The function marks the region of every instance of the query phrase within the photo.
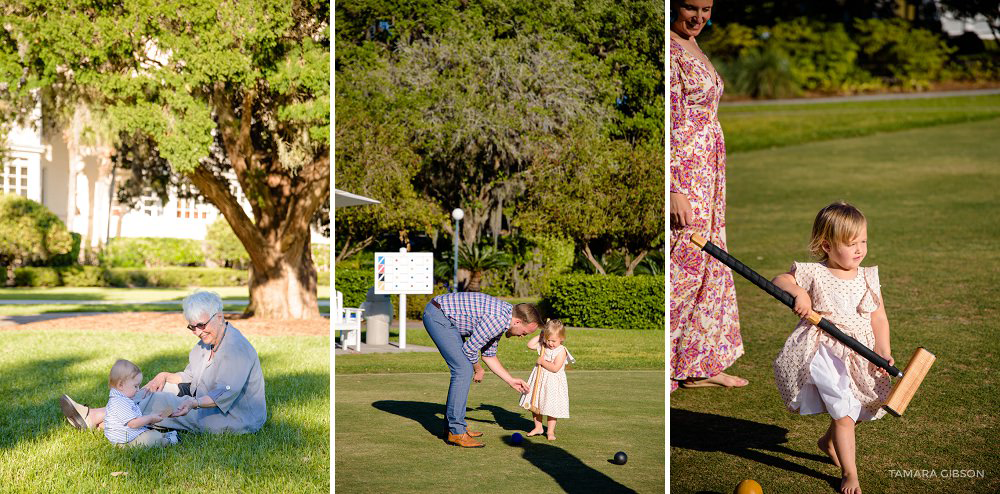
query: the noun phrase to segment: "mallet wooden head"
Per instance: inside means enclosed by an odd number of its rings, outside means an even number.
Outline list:
[[[903,377],[898,380],[883,407],[889,413],[898,417],[904,413],[918,388],[924,379],[937,356],[922,347],[917,347],[903,372]]]

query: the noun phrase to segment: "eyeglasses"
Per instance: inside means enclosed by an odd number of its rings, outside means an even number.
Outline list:
[[[188,329],[193,332],[197,330],[202,332],[206,327],[218,313],[214,313],[203,323],[192,325],[191,324],[187,325]]]

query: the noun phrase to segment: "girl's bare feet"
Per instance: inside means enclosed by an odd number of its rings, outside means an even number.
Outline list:
[[[536,428],[527,433],[526,436],[535,436],[543,434],[544,430],[540,428]]]
[[[841,494],[861,494],[861,490],[857,474],[847,474],[845,473],[842,480],[840,491]]]
[[[828,435],[825,435],[818,440],[817,445],[820,451],[828,455],[832,461],[835,466],[841,467],[839,459],[837,456],[835,448],[832,441]]]
[[[552,441],[556,439],[556,436],[553,434],[549,434],[546,436],[549,441]]]

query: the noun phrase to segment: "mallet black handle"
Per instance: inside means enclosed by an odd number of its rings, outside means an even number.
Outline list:
[[[757,273],[703,237],[697,234],[691,234],[691,241],[703,250],[790,308],[794,308],[794,297]],[[813,311],[805,318],[819,327],[838,340],[875,365],[885,370],[891,375],[897,377],[902,377],[903,373],[897,368],[862,343],[842,332],[837,326]]]

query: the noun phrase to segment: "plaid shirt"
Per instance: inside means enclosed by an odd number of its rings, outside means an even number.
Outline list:
[[[131,428],[126,425],[131,420],[141,416],[141,411],[134,401],[116,389],[112,388],[109,394],[109,399],[106,410],[104,434],[109,441],[116,444],[128,443],[149,429],[145,426],[138,428]]]
[[[442,311],[456,326],[461,336],[466,340],[463,346],[463,350],[470,362],[474,364],[479,361],[479,350],[485,358],[497,355],[497,346],[500,338],[510,327],[513,305],[488,295],[476,292],[458,292],[438,296],[432,299],[439,304]]]

